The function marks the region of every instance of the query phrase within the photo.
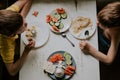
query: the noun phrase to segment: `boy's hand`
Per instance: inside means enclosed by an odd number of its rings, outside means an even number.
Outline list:
[[[33,39],[29,39],[29,43],[25,46],[25,50],[29,52],[35,45],[35,41]]]

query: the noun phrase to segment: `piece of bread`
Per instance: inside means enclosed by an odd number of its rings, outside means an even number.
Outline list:
[[[27,40],[29,40],[35,37],[37,33],[36,28],[37,27],[33,26],[32,27],[27,29],[26,32],[26,36]]]
[[[81,16],[78,16],[72,23],[72,29],[74,33],[78,33],[84,28],[90,26],[88,25],[92,23],[91,22],[90,18],[86,18]]]

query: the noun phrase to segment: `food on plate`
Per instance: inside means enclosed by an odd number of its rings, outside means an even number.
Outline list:
[[[66,17],[67,19],[67,13],[66,15],[65,9],[61,8],[58,8],[56,9],[59,14],[60,14],[61,18],[65,19]]]
[[[62,78],[64,75],[64,70],[65,64],[64,66],[63,61],[58,61],[58,65],[56,67],[56,71],[55,69],[54,75],[59,78]]]
[[[35,11],[31,14],[34,15],[36,18],[38,14],[38,11]]]
[[[76,66],[75,62],[73,58],[70,54],[71,53],[69,53],[65,51],[57,51],[55,52],[49,56],[47,60],[47,64],[45,63],[44,71],[46,71],[51,78],[55,80],[62,79],[67,80],[71,77],[73,77],[71,76],[75,73],[76,67]],[[48,67],[52,67],[52,69],[50,68]]]
[[[92,22],[90,18],[87,18],[82,16],[78,16],[72,23],[72,29],[74,33],[79,33],[83,28],[90,27],[92,24]]]
[[[55,31],[59,32],[59,30],[54,24],[52,27]]]
[[[67,18],[67,14],[65,10],[66,9],[61,8],[57,8],[57,9],[52,12],[52,13],[47,15],[46,18],[46,22],[49,23],[50,27],[51,25],[52,30],[57,31],[55,32],[59,32],[61,28],[62,30],[64,26],[64,25],[62,21],[63,20]]]
[[[47,72],[51,74],[53,74],[55,72],[56,66],[52,64],[54,63],[50,62],[46,61],[48,62],[45,62],[44,67],[43,67],[45,72]]]
[[[25,35],[27,39],[28,40],[29,40],[35,37],[37,33],[36,28],[35,26],[30,27],[32,28],[27,28],[26,33],[26,35]]]
[[[75,67],[70,65],[69,65],[67,66],[66,66],[65,70],[65,74],[67,75],[71,75],[70,76],[74,73],[75,69]]]
[[[69,65],[73,64],[72,63],[72,59],[71,61],[72,58],[70,54],[66,52],[62,55],[64,55],[66,64]]]
[[[60,78],[64,76],[64,69],[61,67],[57,67],[54,73],[56,77]]]
[[[55,54],[54,55],[50,57],[49,61],[54,63],[60,61],[64,60],[64,56],[63,58],[62,54],[57,53]]]

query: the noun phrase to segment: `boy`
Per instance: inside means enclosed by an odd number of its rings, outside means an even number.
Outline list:
[[[35,43],[32,39],[30,41],[29,39],[29,44],[25,46],[25,48],[21,57],[15,62],[14,61],[14,56],[15,52],[14,54],[15,46],[15,41],[18,37],[18,34],[20,34],[26,29],[27,25],[27,24],[24,19],[26,16],[30,8],[31,4],[31,0],[19,0],[17,1],[12,5],[11,6],[4,10],[0,10],[0,56],[1,56],[10,75],[14,75],[18,73],[18,72],[21,68],[28,54],[33,47],[34,47]]]

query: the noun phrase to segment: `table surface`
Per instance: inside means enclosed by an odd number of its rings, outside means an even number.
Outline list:
[[[51,80],[51,79],[48,75],[43,72],[43,65],[45,61],[46,61],[50,54],[56,51],[66,51],[70,53],[73,57],[76,63],[76,72],[72,78],[69,80],[100,80],[99,67],[99,61],[90,55],[86,55],[80,50],[79,45],[80,40],[77,39],[73,37],[69,31],[67,32],[66,33],[66,34],[69,38],[75,45],[75,47],[72,47],[70,43],[64,38],[60,35],[57,35],[49,30],[49,38],[45,45],[39,48],[35,49],[32,50],[29,54],[23,66],[20,71],[19,78],[19,80]],[[74,0],[34,0],[31,8],[26,19],[28,22],[35,21],[39,22],[40,26],[48,26],[46,23],[45,19],[46,15],[56,8],[62,7],[66,9],[73,20],[76,16],[82,15],[81,16],[91,17],[93,21],[94,24],[96,24],[96,1],[94,0],[78,0],[77,3],[77,11],[76,9]],[[98,42],[97,29],[95,33],[88,41],[93,45],[97,50],[98,48]],[[31,15],[35,10],[39,11],[39,13],[37,17],[35,17]],[[21,55],[24,47],[24,44],[21,39]]]

